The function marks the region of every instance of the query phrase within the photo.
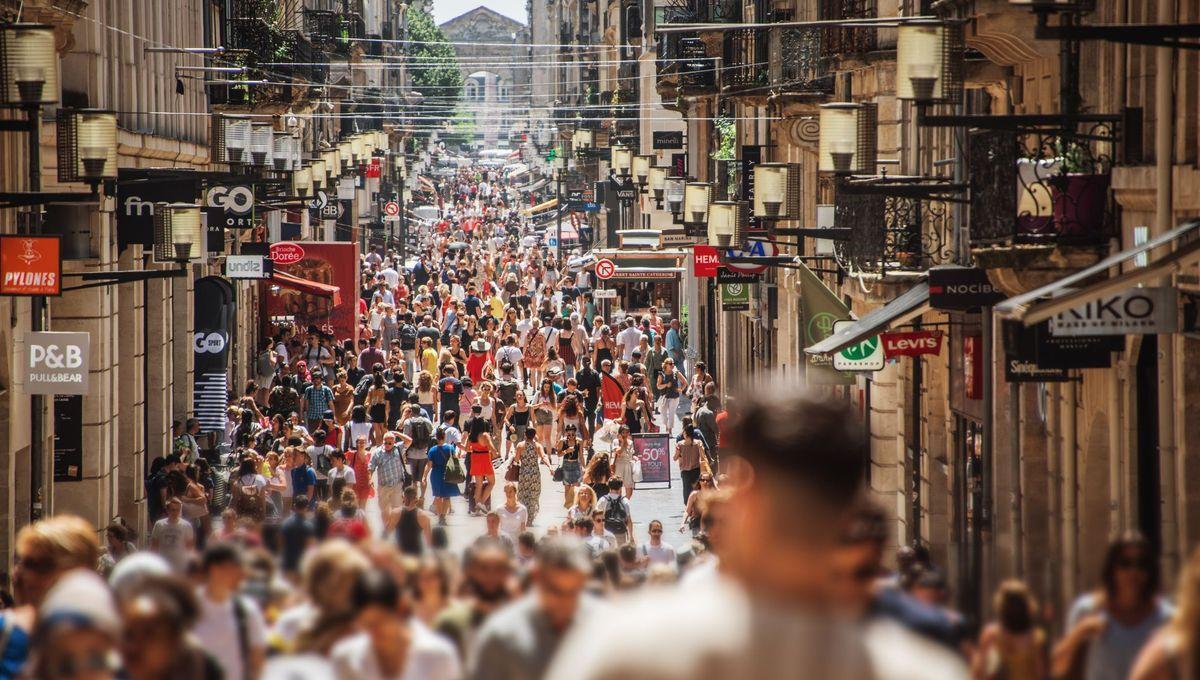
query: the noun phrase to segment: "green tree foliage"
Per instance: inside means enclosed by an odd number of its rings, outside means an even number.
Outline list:
[[[410,57],[412,87],[426,98],[421,110],[422,115],[437,118],[448,118],[455,109],[463,91],[464,79],[459,68],[455,50],[428,12],[410,9],[408,16],[408,33]]]

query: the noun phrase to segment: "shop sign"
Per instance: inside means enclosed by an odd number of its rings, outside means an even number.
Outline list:
[[[683,131],[653,131],[652,148],[655,150],[682,149],[684,144],[684,135]]]
[[[634,455],[641,463],[642,478],[640,483],[663,483],[670,484],[671,479],[670,462],[671,458],[669,446],[671,435],[667,433],[646,433],[633,436],[633,442]]]
[[[304,259],[305,255],[305,251],[300,245],[290,242],[273,243],[270,247],[270,258],[274,264],[281,265],[288,265],[297,263]]]
[[[87,394],[89,385],[90,353],[90,335],[85,332],[30,332],[25,335],[26,353],[22,360],[25,394]]]
[[[253,187],[247,184],[237,184],[233,185],[213,185],[207,193],[205,205],[208,209],[207,213],[211,223],[215,217],[223,227],[233,229],[242,229],[253,228],[255,224],[254,212],[255,206],[255,197]]]
[[[592,292],[592,296],[594,300],[613,299],[617,299],[617,291],[614,289],[594,289]]]
[[[757,282],[760,277],[756,274],[749,274],[722,267],[717,271],[717,282],[722,284],[733,283],[738,283],[749,284]]]
[[[57,236],[38,236],[6,235],[0,237],[0,295],[11,296],[57,296],[62,294],[61,273],[61,238]]]
[[[1068,370],[1059,368],[1043,368],[1034,361],[1018,358],[1006,353],[1005,360],[1005,380],[1010,383],[1039,382],[1063,382],[1069,379]]]
[[[707,245],[697,245],[693,247],[693,268],[694,276],[699,277],[712,277],[717,276],[720,266],[720,258],[717,248]]]
[[[754,179],[754,169],[762,160],[762,147],[755,145],[745,145],[741,147],[740,167],[741,177],[741,199],[748,202],[750,206],[754,205],[755,190]],[[761,227],[758,217],[751,210],[747,220],[747,229],[751,232],[759,231]]]
[[[155,204],[160,202],[173,203],[196,203],[202,192],[198,176],[180,178],[184,171],[177,169],[120,168],[118,172],[116,212],[119,250],[131,244],[140,244],[147,247],[154,246],[154,223]]]
[[[1167,287],[1147,288],[1138,287],[1107,295],[1059,314],[1050,320],[1050,332],[1055,336],[1149,334],[1174,333],[1178,326],[1178,297],[1176,289]]]
[[[944,334],[940,331],[912,331],[908,332],[888,332],[880,335],[885,359],[890,359],[900,356],[910,356],[935,355],[940,354],[943,342]]]
[[[1124,350],[1124,335],[1058,336],[1051,334],[1048,320],[1027,328],[1017,321],[1005,321],[1003,328],[1004,348],[1007,354],[1014,358],[1033,362],[1041,368],[1065,369],[1106,368],[1111,365],[1111,352]]]
[[[749,284],[733,283],[728,284],[721,284],[721,305],[722,311],[745,311],[750,309],[750,288]]]
[[[872,336],[858,343],[844,348],[833,355],[833,369],[841,371],[875,371],[880,370],[884,367],[885,359],[883,345],[878,336]],[[836,333],[843,327],[856,322],[847,320],[841,320],[834,323],[832,332]]]
[[[627,280],[641,279],[648,280],[669,280],[679,278],[679,272],[672,269],[665,269],[659,270],[649,269],[623,270],[617,269],[609,279]]]
[[[775,243],[761,240],[755,240],[749,242],[745,249],[738,249],[730,248],[725,251],[726,258],[746,257],[773,257],[778,255],[779,251]],[[728,269],[745,274],[759,274],[767,270],[768,265],[755,263],[740,263],[727,261],[725,265]]]
[[[225,261],[225,275],[231,279],[268,279],[273,271],[273,261],[260,255],[229,255]]]
[[[957,311],[966,311],[994,304],[1007,298],[1004,293],[992,285],[984,269],[968,267],[934,267],[929,270],[930,305],[935,309]]]
[[[371,179],[377,179],[381,178],[382,172],[379,158],[372,158],[370,163],[365,166],[365,177]]]

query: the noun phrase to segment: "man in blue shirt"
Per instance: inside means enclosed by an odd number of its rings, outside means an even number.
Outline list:
[[[678,319],[671,319],[670,326],[666,333],[665,343],[667,352],[674,361],[676,366],[682,370],[684,366],[684,358],[685,347],[682,336]]]

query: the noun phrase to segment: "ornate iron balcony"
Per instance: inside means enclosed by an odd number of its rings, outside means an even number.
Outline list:
[[[940,201],[879,194],[837,191],[835,202],[835,227],[850,229],[851,239],[837,242],[834,252],[850,272],[881,273],[889,271],[920,271],[934,265],[951,262],[953,254],[948,204]]]
[[[1111,139],[1115,137],[1114,123],[1093,123],[1085,130],[1065,134],[1061,131],[1019,132],[1001,130],[974,132],[969,139],[968,159],[971,170],[970,241],[973,248],[1022,243],[1093,245],[1106,243],[1114,232],[1114,211],[1109,190],[1113,160]]]
[[[823,30],[822,54],[826,57],[835,58],[866,53],[877,49],[877,29],[873,27],[854,28],[830,27]],[[820,13],[820,20],[834,20],[875,18],[877,14],[876,0],[821,0]]]
[[[763,90],[768,84],[769,64],[768,33],[767,29],[736,29],[724,33],[724,60],[720,75],[722,91],[730,94],[752,90]]]
[[[814,95],[825,96],[833,94],[834,78],[829,66],[829,60],[823,56],[822,50],[824,30],[819,28],[785,28],[778,31],[773,37],[777,42],[772,42],[771,81],[772,88],[782,94]]]

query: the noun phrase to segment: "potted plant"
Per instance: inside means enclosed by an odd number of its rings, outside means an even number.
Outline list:
[[[1059,140],[1061,172],[1049,181],[1055,231],[1059,236],[1076,237],[1093,236],[1104,232],[1110,182],[1110,175],[1105,170],[1103,162],[1095,157],[1087,147],[1086,143],[1073,140]]]

